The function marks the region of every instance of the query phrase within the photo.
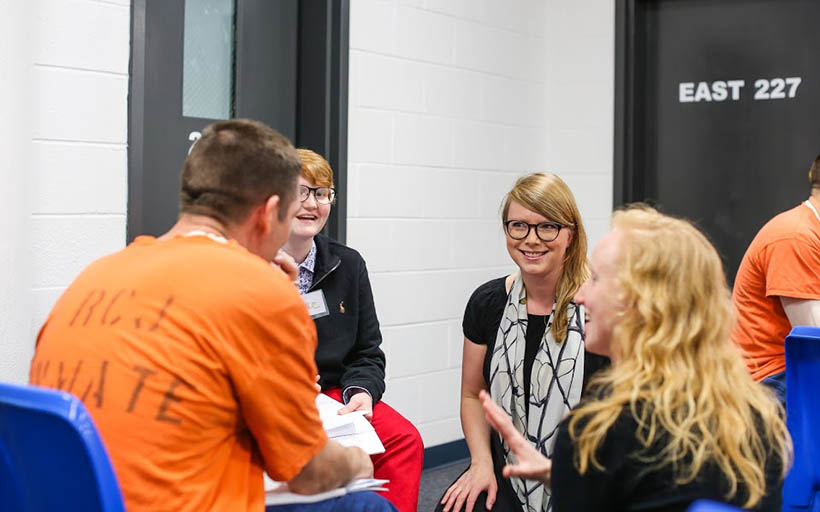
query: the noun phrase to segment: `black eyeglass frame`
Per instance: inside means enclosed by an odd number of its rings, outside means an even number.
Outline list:
[[[534,227],[535,229],[536,237],[543,242],[552,242],[559,236],[562,228],[572,229],[572,226],[566,226],[559,223],[551,222],[543,222],[535,224],[531,224],[520,220],[511,219],[504,222],[505,233],[514,240],[523,240],[527,238]],[[550,239],[544,239],[538,232],[538,226],[545,225],[558,228],[554,237]],[[509,227],[511,223],[520,223],[527,226],[527,232],[521,237],[516,237],[511,234]]]
[[[302,188],[307,189],[307,193],[304,198],[300,199],[300,202],[304,202],[313,194],[314,198],[318,204],[334,204],[336,197],[336,192],[335,188],[322,186],[320,187],[312,187],[305,185],[299,185],[299,196],[303,195],[302,194]],[[330,197],[329,201],[325,202],[320,200],[317,194],[319,189],[326,189],[330,191]]]

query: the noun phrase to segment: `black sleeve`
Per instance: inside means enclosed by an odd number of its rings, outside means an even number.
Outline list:
[[[574,462],[576,450],[568,431],[569,419],[564,420],[559,427],[555,446],[553,451],[551,481],[553,512],[595,512],[612,509],[614,503],[622,503],[624,487],[628,487],[632,477],[640,468],[630,466],[631,462],[629,455],[636,446],[635,429],[630,430],[629,422],[622,413],[597,450],[598,460],[604,467],[604,472],[589,466],[583,475],[579,474]]]
[[[343,390],[351,386],[356,386],[364,388],[371,394],[374,406],[381,398],[385,389],[385,356],[380,347],[382,339],[365,261],[362,259],[358,268],[359,313],[355,344],[345,358],[344,365],[345,370],[340,378],[340,383]]]
[[[486,345],[494,341],[502,315],[506,298],[505,281],[506,277],[501,277],[487,282],[478,287],[471,296],[466,306],[462,324],[464,336],[476,344]]]

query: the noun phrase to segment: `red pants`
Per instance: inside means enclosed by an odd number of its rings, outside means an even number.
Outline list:
[[[419,487],[423,463],[423,443],[417,429],[406,419],[385,403],[380,401],[374,406],[372,424],[385,449],[385,453],[371,456],[374,467],[374,477],[378,479],[386,479],[390,482],[385,486],[390,490],[380,493],[402,512],[417,512]],[[341,402],[341,390],[337,388],[323,391],[329,396]]]

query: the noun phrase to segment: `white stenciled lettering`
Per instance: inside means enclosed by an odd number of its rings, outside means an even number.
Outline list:
[[[802,77],[790,77],[785,79],[786,84],[790,87],[788,94],[788,98],[794,98],[796,95],[798,87],[802,81]]]
[[[683,82],[679,83],[679,103],[722,102],[727,100],[734,101],[738,101],[741,96],[741,90],[745,84],[745,80],[718,80],[711,82],[706,81],[692,82]]]
[[[769,94],[768,90],[769,86],[769,81],[765,79],[759,79],[755,81],[755,90],[754,100],[765,100],[769,99]]]
[[[745,86],[745,80],[730,80],[726,82],[728,86],[731,90],[731,100],[736,101],[740,99],[740,89]]]
[[[693,95],[694,89],[694,82],[684,82],[679,84],[679,102],[686,103],[694,101]]]
[[[709,87],[707,82],[699,82],[695,94],[694,101],[697,102],[703,101],[707,101],[707,102],[712,100]]]
[[[727,89],[727,85],[725,81],[719,80],[712,83],[712,101],[722,101],[726,100],[728,96]]]
[[[802,81],[802,77],[790,77],[786,78],[777,78],[767,79],[763,78],[755,81],[755,90],[754,100],[769,100],[793,98],[796,97],[798,87]],[[788,86],[788,91],[785,90]]]
[[[775,78],[770,81],[771,88],[770,99],[785,99],[786,95],[784,90],[785,88],[785,81],[781,78]]]
[[[727,80],[680,82],[678,86],[678,102],[683,103],[717,102],[730,101],[740,101],[746,81],[739,79]],[[777,77],[773,78],[761,78],[753,80],[755,92],[754,90],[753,100],[774,100],[795,98],[802,81],[801,77]]]

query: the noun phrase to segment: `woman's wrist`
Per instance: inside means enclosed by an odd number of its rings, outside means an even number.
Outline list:
[[[492,458],[488,455],[480,455],[482,456],[471,457],[470,465],[474,467],[492,467]]]

